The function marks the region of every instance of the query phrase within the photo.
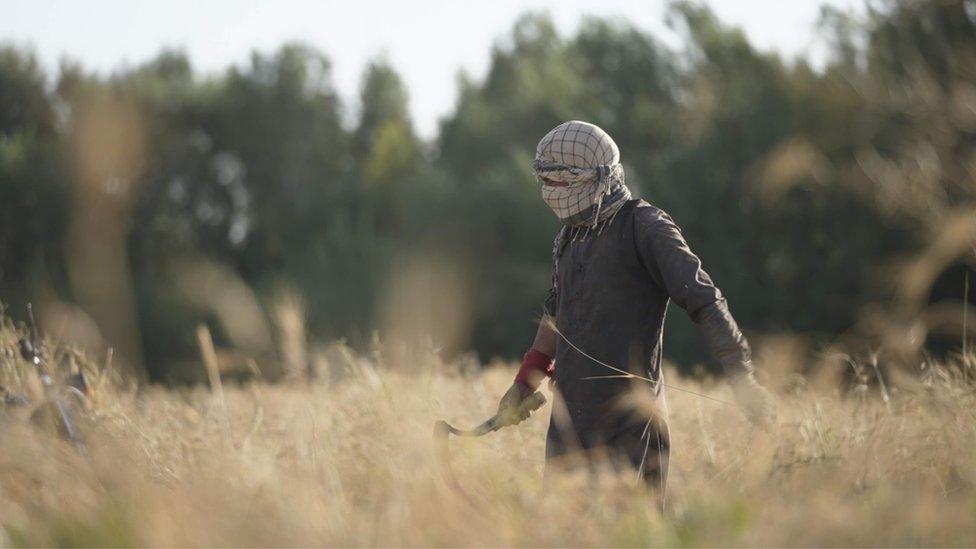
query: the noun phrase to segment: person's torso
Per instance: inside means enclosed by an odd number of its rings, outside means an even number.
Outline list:
[[[661,342],[668,299],[667,293],[654,281],[638,255],[634,239],[634,212],[642,201],[634,200],[627,203],[612,222],[600,231],[592,231],[584,238],[566,243],[558,263],[558,297],[555,322],[563,337],[558,338],[556,353],[556,385],[575,422],[599,421],[617,405],[620,398],[636,383],[648,385],[643,381],[606,377],[620,374],[599,362],[654,380],[660,379]]]

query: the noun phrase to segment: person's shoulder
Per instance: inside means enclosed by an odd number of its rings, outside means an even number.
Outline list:
[[[643,225],[652,227],[673,226],[674,222],[670,215],[663,209],[650,203],[643,199],[636,199],[633,208],[633,213],[636,223]]]

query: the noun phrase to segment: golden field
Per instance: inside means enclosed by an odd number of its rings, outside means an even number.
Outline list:
[[[450,461],[464,494],[447,483],[432,437],[432,422],[441,418],[470,427],[490,416],[514,373],[514,365],[444,364],[434,356],[393,359],[378,353],[363,358],[337,346],[323,361],[331,373],[318,381],[273,384],[256,380],[224,385],[222,398],[202,386],[188,389],[126,388],[92,360],[50,345],[55,359],[89,370],[95,392],[77,418],[88,446],[87,456],[25,418],[28,412],[7,405],[0,430],[0,545],[149,546],[486,546],[945,545],[976,545],[976,408],[971,366],[962,361],[950,366],[928,365],[914,376],[902,376],[885,404],[880,387],[766,374],[778,397],[778,419],[767,428],[752,427],[734,407],[675,390],[667,391],[673,449],[667,506],[662,514],[650,494],[635,486],[631,474],[549,476],[543,487],[544,444],[550,404],[522,424],[478,439],[452,439]],[[10,390],[32,391],[31,366],[16,353],[16,328],[7,320],[0,340],[1,382]],[[683,379],[672,373],[667,383],[729,401],[731,391],[720,382]],[[777,373],[772,357],[761,360],[760,370]]]

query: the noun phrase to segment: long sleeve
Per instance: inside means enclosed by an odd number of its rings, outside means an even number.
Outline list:
[[[555,320],[558,303],[558,292],[556,286],[552,286],[548,292],[543,304],[543,313]]]
[[[701,309],[695,322],[713,354],[722,365],[728,375],[734,379],[752,374],[751,350],[748,343],[731,314],[724,298]]]
[[[634,226],[638,255],[653,279],[665,289],[671,300],[686,311],[699,328],[711,351],[732,378],[748,375],[752,372],[751,353],[748,343],[735,322],[721,293],[704,270],[698,257],[691,251],[680,230],[666,213],[656,208],[638,208]]]

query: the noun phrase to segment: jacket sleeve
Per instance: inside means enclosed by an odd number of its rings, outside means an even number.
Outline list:
[[[558,302],[558,292],[556,286],[552,286],[548,292],[543,304],[543,313],[548,316],[554,319],[556,318],[556,314]]]
[[[750,347],[731,314],[724,298],[702,267],[700,260],[690,249],[680,230],[667,213],[653,207],[639,207],[635,213],[635,240],[639,257],[654,281],[663,288],[674,302],[686,311],[698,327],[713,354],[730,376],[735,377],[751,374],[752,370]]]

